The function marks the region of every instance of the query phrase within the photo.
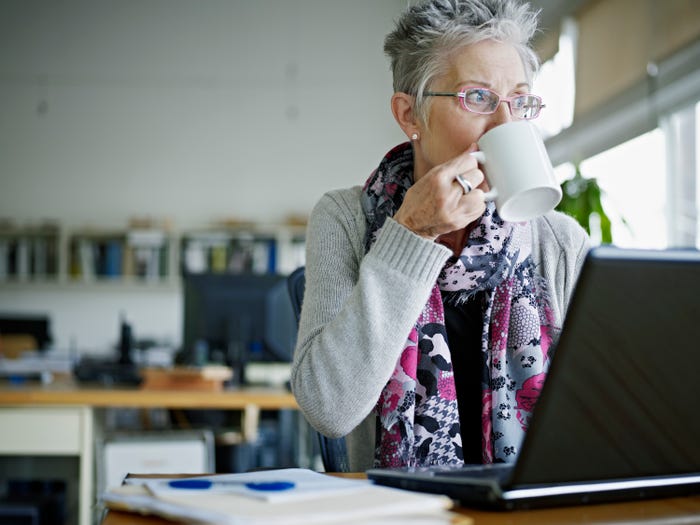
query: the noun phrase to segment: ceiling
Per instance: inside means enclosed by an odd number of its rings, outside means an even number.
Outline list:
[[[541,10],[539,28],[545,32],[559,28],[561,19],[574,14],[584,5],[594,0],[529,0],[529,3],[536,9]]]

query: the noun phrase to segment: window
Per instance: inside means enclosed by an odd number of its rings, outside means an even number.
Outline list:
[[[700,216],[697,209],[700,204],[700,102],[695,107],[695,153],[695,169],[696,177],[695,175],[696,187],[695,197],[696,207],[696,215]],[[700,249],[700,224],[696,222],[696,232],[697,230],[695,246]]]
[[[663,132],[659,128],[583,161],[580,166],[583,177],[596,177],[603,193],[602,204],[611,220],[613,244],[624,247],[649,248],[664,248],[668,245],[667,234],[667,220],[666,163],[665,140]],[[592,232],[592,239],[595,243],[599,238]]]
[[[575,89],[575,58],[576,25],[573,20],[563,20],[559,39],[558,50],[554,57],[543,64],[534,82],[533,93],[542,97],[546,107],[535,121],[545,138],[552,136],[571,125],[574,113]]]
[[[566,161],[579,159],[582,176],[596,178],[603,192],[602,203],[611,220],[613,243],[621,247],[654,249],[695,246],[700,248],[700,128],[700,92],[694,91],[697,82],[692,81],[694,59],[700,56],[700,48],[691,48],[660,64],[665,72],[665,88],[650,94],[636,88],[629,90],[635,95],[603,108],[598,108],[574,122],[574,115],[577,27],[574,21],[566,20],[561,29],[558,53],[543,65],[533,91],[542,96],[547,106],[536,122],[546,140],[559,182],[574,176],[574,166]],[[592,225],[591,237],[594,244],[600,243],[600,232]],[[678,109],[680,104],[693,104],[683,109]],[[651,129],[656,120],[658,127]]]

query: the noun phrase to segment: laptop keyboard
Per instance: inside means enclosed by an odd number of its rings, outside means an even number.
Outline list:
[[[494,463],[496,464],[478,465],[470,465],[454,469],[437,469],[433,470],[433,474],[437,476],[460,478],[487,478],[496,479],[500,481],[504,481],[508,479],[512,472],[514,465],[505,463]]]

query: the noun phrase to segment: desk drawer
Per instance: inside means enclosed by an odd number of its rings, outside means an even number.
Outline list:
[[[82,449],[81,439],[89,412],[86,408],[75,407],[39,408],[13,407],[1,407],[0,412],[0,455],[5,454],[50,455],[79,454]]]

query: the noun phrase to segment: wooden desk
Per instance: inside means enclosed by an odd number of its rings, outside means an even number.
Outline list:
[[[208,409],[239,410],[243,412],[243,434],[250,438],[256,433],[257,419],[260,410],[298,409],[294,395],[287,390],[266,388],[242,388],[220,391],[189,391],[183,390],[159,391],[120,387],[110,388],[97,385],[85,386],[66,378],[49,384],[29,383],[20,385],[0,384],[0,456],[73,456],[79,459],[78,525],[92,525],[91,511],[95,499],[93,481],[95,474],[95,443],[99,434],[100,422],[95,413],[100,409],[121,407],[134,408]]]
[[[615,524],[682,525],[700,523],[700,496],[693,497],[661,499],[610,504],[566,507],[525,511],[505,512],[486,511],[462,507],[454,509],[458,514],[470,517],[474,525],[554,525],[587,524],[611,525]],[[165,525],[174,523],[161,518],[141,516],[125,512],[109,511],[101,525]],[[345,474],[344,477],[364,477],[364,474]],[[459,525],[459,520],[455,520],[455,525]]]
[[[70,379],[64,379],[49,384],[31,383],[20,385],[0,384],[0,406],[50,406],[87,405],[93,407],[175,408],[190,409],[215,409],[240,410],[250,406],[255,406],[261,410],[298,409],[296,399],[288,390],[267,388],[247,387],[220,391],[146,390],[123,387],[105,387],[97,385],[81,385]]]

